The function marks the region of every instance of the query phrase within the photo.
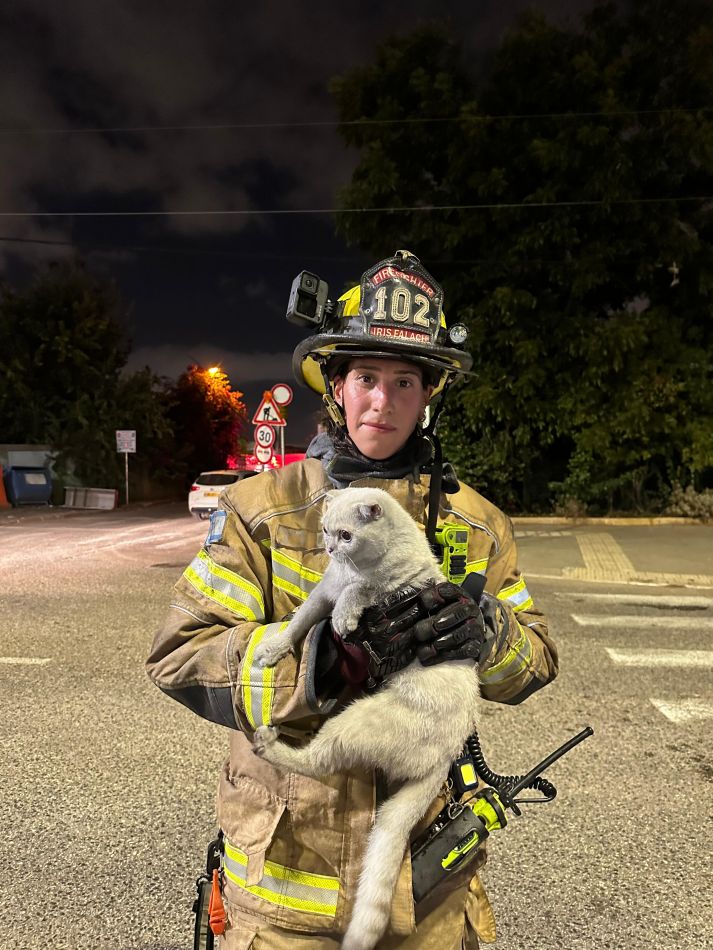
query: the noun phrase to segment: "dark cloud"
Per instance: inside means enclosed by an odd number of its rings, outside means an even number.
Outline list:
[[[0,12],[0,211],[232,211],[334,207],[336,188],[348,181],[356,158],[340,144],[334,126],[283,127],[294,122],[330,123],[336,115],[327,87],[331,77],[370,60],[375,46],[387,35],[406,33],[422,21],[446,18],[474,60],[491,49],[514,18],[530,5],[528,0],[436,3],[432,0],[413,0],[407,6],[350,0],[342,3],[237,3],[226,0],[153,0],[62,0],[9,0]],[[289,353],[301,334],[283,320],[291,278],[302,268],[316,270],[338,288],[369,264],[335,237],[330,216],[238,216],[195,215],[140,218],[0,218],[0,237],[60,243],[39,244],[0,241],[0,262],[8,275],[78,251],[92,268],[114,278],[132,306],[133,366],[149,362],[157,373],[180,372],[184,358],[222,362],[236,387],[246,391],[289,378]],[[539,4],[554,18],[574,17],[592,5],[584,0],[548,0]],[[195,128],[228,124],[270,125],[238,129]],[[130,128],[135,132],[85,131]]]

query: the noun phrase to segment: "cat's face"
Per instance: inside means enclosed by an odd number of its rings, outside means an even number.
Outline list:
[[[378,559],[385,543],[384,528],[383,507],[377,502],[350,500],[348,490],[331,493],[338,498],[327,505],[323,517],[323,531],[325,548],[330,557],[341,563],[349,563],[362,570],[374,565]]]

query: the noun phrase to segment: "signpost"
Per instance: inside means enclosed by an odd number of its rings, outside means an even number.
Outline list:
[[[116,436],[117,452],[125,454],[125,505],[129,504],[128,462],[128,454],[136,452],[136,430],[116,430]]]
[[[277,383],[272,388],[272,396],[273,400],[281,409],[291,403],[293,397],[293,393],[291,387],[283,383]],[[284,450],[284,430],[286,425],[286,421],[284,426],[280,428],[281,452],[281,464],[284,468],[285,451]]]

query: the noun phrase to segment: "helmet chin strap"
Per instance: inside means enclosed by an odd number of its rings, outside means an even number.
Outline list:
[[[319,363],[325,387],[325,391],[322,397],[322,401],[331,420],[338,426],[346,428],[346,422],[341,408],[334,399],[331,393],[331,381],[327,373],[326,364],[326,360],[320,358]]]
[[[426,536],[436,556],[441,557],[436,541],[436,530],[437,526],[444,466],[441,443],[435,432],[438,420],[445,403],[446,394],[455,379],[455,375],[449,375],[438,397],[438,403],[435,410],[431,415],[428,426],[422,431],[422,437],[429,441],[433,447],[433,459],[431,471],[428,500],[428,513],[426,529]]]

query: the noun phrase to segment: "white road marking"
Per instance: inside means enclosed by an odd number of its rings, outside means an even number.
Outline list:
[[[638,616],[616,615],[612,616],[600,615],[586,615],[572,614],[572,618],[578,625],[586,627],[595,627],[641,629],[656,627],[684,629],[713,629],[713,616],[700,617],[682,616],[680,614],[659,616]]]
[[[570,600],[575,599],[579,600],[607,602],[647,606],[695,609],[706,609],[713,606],[713,598],[698,596],[684,597],[686,596],[659,595],[644,593],[637,594],[597,593],[565,594],[558,591],[555,596],[559,598],[566,597]]]
[[[132,536],[139,532],[146,532],[150,525],[144,524],[126,529],[118,529],[110,533],[86,538],[76,542],[76,546],[83,546],[95,544],[104,541],[115,541],[118,543],[125,538],[127,543],[132,543],[136,539]],[[175,536],[177,532],[193,533],[190,529],[195,530],[195,526],[180,524],[175,527],[170,529],[170,534]],[[146,535],[147,539],[158,535]],[[150,526],[156,526],[155,522]],[[138,540],[144,540],[140,536]],[[127,538],[128,535],[133,537]]]
[[[140,525],[128,528],[118,528],[111,532],[102,535],[92,536],[80,541],[75,542],[76,546],[80,546],[92,544],[106,540],[111,540],[141,531],[146,531],[147,524]]]
[[[666,717],[673,722],[677,723],[709,719],[713,719],[713,702],[705,702],[699,699],[686,699],[675,702],[650,698],[651,703]]]
[[[51,662],[50,658],[26,657],[0,657],[0,665],[44,665]]]
[[[651,650],[619,649],[605,648],[612,661],[616,664],[628,666],[645,667],[713,668],[713,651],[695,650]]]
[[[187,538],[174,541],[165,542],[154,546],[157,549],[163,549],[184,546],[192,541],[200,548],[203,540],[197,539],[199,540]]]

